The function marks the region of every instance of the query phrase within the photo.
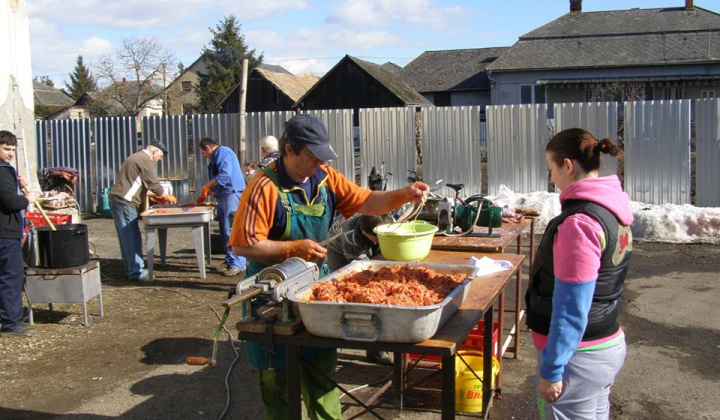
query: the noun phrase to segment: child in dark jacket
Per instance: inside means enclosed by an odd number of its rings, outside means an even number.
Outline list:
[[[9,131],[1,130],[0,135],[0,319],[2,335],[32,335],[36,330],[22,323],[23,308],[22,303],[22,289],[25,278],[21,243],[24,227],[24,210],[37,199],[37,193],[31,191],[24,197],[18,193],[20,189],[28,185],[23,177],[18,175],[11,164],[14,159],[17,146],[17,137]]]

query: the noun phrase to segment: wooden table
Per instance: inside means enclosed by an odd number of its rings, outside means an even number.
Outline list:
[[[506,247],[516,240],[517,254],[522,254],[522,233],[529,225],[530,229],[530,236],[529,267],[531,267],[534,260],[534,238],[535,218],[525,217],[521,223],[503,223],[501,227],[493,229],[493,233],[500,233],[500,237],[460,236],[455,237],[438,235],[433,238],[432,250],[460,251],[465,252],[505,252]],[[512,346],[508,345],[507,349],[513,352],[513,358],[518,359],[520,354],[519,335],[521,321],[524,314],[522,308],[522,290],[521,273],[519,269],[516,278],[515,309],[504,310],[508,312],[514,312],[515,316],[514,327],[508,335],[513,342]],[[475,227],[473,233],[488,233],[488,227]],[[500,354],[504,354],[505,344],[499,339],[501,350]],[[502,325],[498,328],[502,331]],[[503,319],[502,315],[499,319]]]
[[[442,419],[453,419],[455,415],[455,355],[460,345],[483,316],[485,326],[483,347],[485,354],[492,354],[494,304],[497,300],[502,309],[504,290],[513,275],[520,270],[524,256],[515,254],[484,254],[460,252],[432,251],[423,262],[454,264],[465,264],[471,256],[485,256],[496,259],[509,260],[513,265],[513,269],[475,278],[470,287],[467,298],[455,314],[431,339],[418,343],[403,343],[348,341],[339,339],[317,337],[303,330],[291,336],[273,335],[273,340],[278,343],[287,345],[287,370],[289,413],[291,419],[301,419],[300,367],[299,346],[310,346],[328,348],[344,348],[389,351],[395,352],[395,366],[393,378],[393,385],[402,407],[402,381],[405,367],[401,361],[400,353],[411,353],[440,356],[442,360],[442,395],[441,399]],[[493,392],[491,388],[492,357],[484,358],[483,379],[483,415],[488,414]],[[239,332],[239,340],[265,341],[264,334]],[[502,368],[501,366],[495,390],[499,391]]]

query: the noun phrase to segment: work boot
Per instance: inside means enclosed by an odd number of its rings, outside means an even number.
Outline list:
[[[22,324],[14,328],[6,330],[2,329],[0,332],[3,336],[27,336],[34,335],[36,331],[34,327],[29,326]]]
[[[239,267],[229,267],[227,270],[222,273],[223,276],[228,277],[232,277],[237,276],[241,273],[245,273],[243,272],[246,271]]]
[[[393,365],[393,356],[390,352],[384,351],[378,351],[367,350],[365,356],[373,362],[384,365]]]

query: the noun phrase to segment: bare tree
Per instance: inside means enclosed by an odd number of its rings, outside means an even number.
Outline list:
[[[645,83],[637,81],[628,81],[626,82],[611,82],[597,83],[591,86],[591,101],[599,102],[600,101],[618,101],[623,100],[628,101],[645,100]]]
[[[165,100],[165,85],[172,75],[166,74],[167,69],[176,69],[174,54],[167,50],[155,40],[142,37],[122,38],[121,46],[111,53],[101,57],[95,67],[98,80],[103,86],[99,98],[106,103],[108,115],[137,115],[144,107],[147,102],[158,98],[162,104]]]

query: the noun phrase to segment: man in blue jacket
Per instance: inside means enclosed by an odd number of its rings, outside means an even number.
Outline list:
[[[31,335],[35,333],[35,329],[22,323],[23,306],[22,301],[22,289],[24,281],[24,265],[21,247],[24,225],[24,219],[23,210],[36,201],[37,194],[31,191],[24,197],[19,194],[19,190],[27,185],[27,181],[17,174],[11,163],[14,159],[17,146],[17,139],[14,134],[3,129],[0,133],[0,319],[2,335]]]
[[[225,268],[221,273],[227,277],[236,276],[246,269],[246,258],[234,254],[231,248],[227,246],[232,224],[232,220],[238,205],[240,196],[246,185],[238,159],[233,150],[225,146],[220,146],[213,140],[209,138],[203,138],[199,144],[200,153],[210,161],[208,168],[209,182],[202,186],[197,201],[198,205],[202,203],[211,195],[216,198],[221,240],[225,255]]]

